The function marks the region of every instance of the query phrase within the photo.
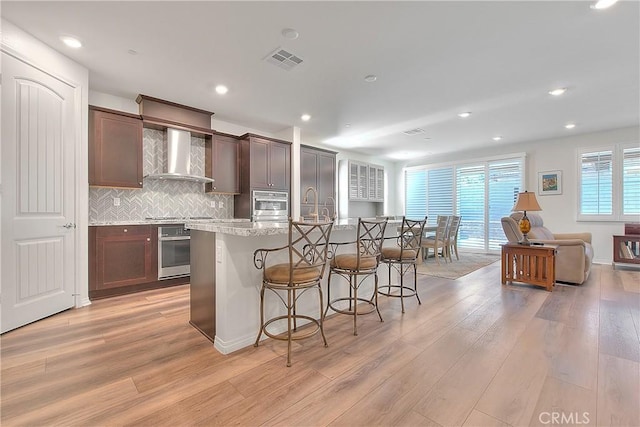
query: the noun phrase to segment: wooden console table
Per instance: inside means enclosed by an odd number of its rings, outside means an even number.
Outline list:
[[[502,284],[516,281],[545,287],[547,291],[551,291],[555,282],[555,253],[558,246],[552,245],[520,245],[516,243],[509,243],[502,245],[502,266],[501,270],[502,274]]]

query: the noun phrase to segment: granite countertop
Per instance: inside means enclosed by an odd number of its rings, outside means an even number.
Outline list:
[[[288,234],[288,223],[284,222],[225,222],[203,221],[187,221],[184,227],[195,230],[218,233],[246,237]],[[333,230],[337,231],[348,230],[356,230],[358,222],[357,218],[339,219],[334,223]],[[387,225],[398,225],[403,222],[399,219],[390,219]]]
[[[192,224],[205,223],[222,223],[220,222],[229,223],[248,223],[250,219],[244,219],[240,218],[236,219],[200,219],[178,218],[163,219],[155,218],[149,218],[151,219],[131,220],[105,221],[91,221],[88,226],[103,226],[136,225],[174,224],[183,224],[188,223]]]

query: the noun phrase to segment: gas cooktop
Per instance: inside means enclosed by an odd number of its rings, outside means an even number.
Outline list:
[[[180,217],[176,216],[165,216],[163,217],[147,217],[144,219],[149,220],[156,220],[160,221],[173,220],[181,220],[185,221],[190,220],[205,220],[214,219],[214,217],[208,216],[184,216]]]

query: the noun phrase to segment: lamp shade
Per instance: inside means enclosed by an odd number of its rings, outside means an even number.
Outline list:
[[[542,210],[535,197],[535,193],[531,192],[524,191],[519,193],[515,204],[512,209],[512,211],[540,211]]]

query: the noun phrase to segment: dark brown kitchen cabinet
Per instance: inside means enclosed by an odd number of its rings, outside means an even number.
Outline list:
[[[248,158],[243,160],[243,170],[249,173],[249,185],[252,189],[289,190],[290,186],[290,154],[291,150],[290,143],[282,142],[275,140],[252,136],[244,143],[248,145]]]
[[[142,143],[143,123],[139,116],[96,107],[89,106],[89,185],[96,186],[130,188],[141,188],[143,184],[143,170]]]
[[[304,196],[307,188],[312,187],[317,190],[318,198],[319,214],[322,214],[322,209],[326,207],[331,217],[335,214],[336,205],[335,196],[336,152],[303,145],[301,149],[300,175],[301,183],[301,207],[300,209],[301,215],[306,215],[314,209],[314,201],[309,193],[308,202],[304,204]]]
[[[206,184],[206,191],[215,193],[240,194],[240,146],[238,140],[234,137],[228,135],[214,134],[212,139],[212,143],[206,145],[205,154],[205,175],[214,179],[216,182]]]
[[[158,225],[124,225],[122,226],[89,226],[89,296],[92,300],[111,296],[188,283],[189,276],[165,280],[158,280]]]

